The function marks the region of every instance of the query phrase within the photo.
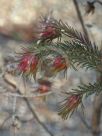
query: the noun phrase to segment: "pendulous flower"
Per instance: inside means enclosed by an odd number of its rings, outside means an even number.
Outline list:
[[[66,70],[68,67],[64,58],[60,56],[57,56],[54,61],[52,65],[52,67],[54,72],[59,72],[63,70]]]
[[[62,118],[63,119],[67,119],[69,115],[71,115],[79,105],[81,103],[82,99],[82,95],[80,94],[73,94],[69,96],[62,102],[61,103],[61,104],[59,108],[59,113],[58,113]]]
[[[23,54],[22,54],[21,58],[20,58],[18,66],[18,70],[22,73],[28,74],[32,74],[32,75],[36,72],[37,68],[38,62],[39,61],[37,56],[32,53],[28,52]]]
[[[40,34],[40,39],[42,42],[46,42],[44,41],[48,42],[51,41],[56,38],[59,38],[57,39],[61,38],[61,32],[57,27],[56,29],[54,22],[56,21],[52,18],[48,18],[50,19],[44,18],[43,17],[43,21],[42,19],[40,26],[41,24],[41,28],[39,29],[41,29]]]
[[[47,40],[51,41],[56,38],[60,37],[60,35],[59,31],[55,28],[53,27],[55,26],[51,26],[49,25],[48,27],[47,25],[43,31],[42,30],[41,37],[43,41],[47,41]]]

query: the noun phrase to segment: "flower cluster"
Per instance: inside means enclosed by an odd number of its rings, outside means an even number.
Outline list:
[[[101,67],[101,62],[102,54],[101,52],[96,45],[91,42],[90,41],[86,36],[78,32],[67,24],[62,22],[61,20],[57,21],[52,18],[43,18],[42,22],[40,22],[41,27],[39,33],[39,38],[34,41],[34,45],[26,49],[24,49],[24,51],[20,56],[19,62],[18,65],[18,70],[22,73],[27,76],[31,75],[35,78],[39,67],[39,71],[41,78],[41,79],[36,81],[38,81],[38,87],[35,91],[45,96],[45,94],[50,92],[51,91],[52,83],[47,78],[51,78],[61,71],[64,73],[68,69],[70,65],[74,68],[76,67],[74,66],[79,66],[82,68],[93,69],[99,72],[102,72]],[[97,91],[100,92],[99,90],[102,90],[102,85],[98,84],[94,84],[94,85],[90,84],[88,85],[82,84],[84,85],[78,86],[78,89],[73,89],[73,92],[66,93],[66,98],[60,103],[60,107],[58,109],[58,113],[63,119],[67,119],[69,115],[70,115],[77,109],[79,105],[82,105],[82,100],[84,95],[87,96]],[[94,12],[94,7],[93,3],[88,2],[87,13]],[[63,37],[61,36],[65,36],[71,39],[70,41],[62,41],[62,40],[56,43],[55,44],[54,39],[58,39]]]

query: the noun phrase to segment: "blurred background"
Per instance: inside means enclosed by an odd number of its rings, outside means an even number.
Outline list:
[[[20,46],[25,46],[30,45],[37,36],[36,33],[36,27],[40,17],[51,14],[54,18],[63,20],[63,22],[67,22],[68,24],[76,29],[81,32],[87,31],[88,35],[93,42],[97,42],[96,43],[100,49],[101,48],[102,36],[102,1],[95,3],[92,9],[87,1],[88,0],[0,0],[0,92],[8,91],[14,93],[17,87],[22,93],[24,90],[24,85],[22,80],[19,84],[19,77],[13,76],[9,71],[9,70],[5,72],[6,69],[9,69],[8,64],[12,63],[14,53],[18,51],[22,47]],[[80,109],[72,115],[72,117],[64,121],[57,114],[57,104],[60,99],[59,93],[63,90],[68,90],[75,87],[82,82],[87,83],[95,81],[97,76],[95,71],[85,71],[83,68],[76,72],[72,69],[68,69],[67,74],[67,79],[61,74],[57,75],[53,80],[54,84],[52,90],[55,92],[46,97],[46,101],[39,97],[35,98],[30,98],[29,100],[31,105],[34,110],[34,114],[27,103],[23,98],[17,98],[15,113],[13,111],[13,105],[15,100],[13,96],[8,96],[0,95],[0,136],[15,136],[83,136],[90,136],[92,135],[90,127],[92,126],[92,119],[94,103],[93,99],[94,95],[86,99],[84,103],[85,107],[84,115]],[[16,114],[17,116],[15,123],[12,126],[12,118],[13,114]],[[78,8],[81,15],[81,21],[77,9]],[[38,117],[34,116],[35,111]],[[82,24],[82,23],[84,23],[84,30]],[[29,90],[29,86],[25,89]],[[93,0],[89,0],[90,3]],[[79,6],[77,7],[76,2]]]

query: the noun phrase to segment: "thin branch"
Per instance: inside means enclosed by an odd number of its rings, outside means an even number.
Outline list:
[[[40,94],[34,94],[26,95],[28,94],[22,95],[24,94],[11,93],[0,93],[0,95],[3,95],[9,97],[10,96],[24,98],[31,98],[45,96],[49,95],[53,92],[46,92],[48,93]]]
[[[94,104],[93,112],[92,119],[92,132],[93,136],[99,136],[100,134],[100,125],[101,119],[101,115],[102,107],[101,109],[102,105],[102,94],[100,95],[95,97]]]
[[[89,125],[79,111],[78,113],[77,111],[78,116],[87,129],[91,131],[91,126]]]
[[[100,4],[102,7],[102,1],[98,0],[95,0],[92,2]]]
[[[101,119],[102,105],[102,93],[99,94],[101,95],[96,96],[98,95],[95,96],[94,103],[93,111],[92,120],[92,132],[93,136],[99,136],[101,132],[100,123],[101,123]],[[100,75],[99,79],[96,80],[99,80],[100,83],[102,80],[102,75]]]
[[[33,116],[42,127],[50,136],[54,136],[52,132],[50,131],[49,130],[43,122],[41,122],[36,113],[34,109],[31,105],[27,97],[26,99],[25,96],[23,99],[26,103],[31,112],[32,112]],[[19,93],[21,92],[19,91],[18,89]]]
[[[80,10],[77,0],[73,0],[74,5],[77,13],[77,15],[81,24],[83,31],[86,37],[89,39],[89,36],[86,28],[85,27],[84,23]]]
[[[16,87],[15,85],[16,89],[18,93],[19,94],[15,93],[1,93],[1,94],[6,96],[10,96],[10,95],[14,97],[21,97],[26,103],[33,116],[42,127],[50,136],[54,136],[52,132],[50,131],[49,130],[43,122],[41,122],[36,113],[33,107],[32,107],[28,98],[30,98],[40,96],[44,96],[45,94],[31,95],[27,96],[28,95],[23,95],[20,90],[19,90],[17,86]],[[13,85],[10,83],[12,82],[9,82],[5,81],[12,86],[15,86]],[[46,95],[52,94],[50,93],[52,92],[47,92],[49,93],[46,93]],[[14,89],[15,89],[15,88],[14,87]]]
[[[6,123],[11,117],[11,115],[8,116],[8,117],[4,119],[4,120],[0,126],[0,130],[3,129],[3,128]]]

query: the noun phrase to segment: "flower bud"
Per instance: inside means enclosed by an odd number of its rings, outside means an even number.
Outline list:
[[[38,87],[39,93],[46,93],[50,91],[51,89],[51,87],[52,83],[50,81],[46,80],[39,79],[38,81],[39,85],[39,89]]]

